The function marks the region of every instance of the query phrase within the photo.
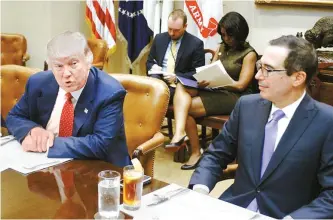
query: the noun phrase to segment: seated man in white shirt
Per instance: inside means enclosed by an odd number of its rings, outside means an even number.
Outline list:
[[[212,143],[204,154],[189,183],[189,187],[208,194],[219,180],[223,170],[226,166],[237,158],[238,167],[234,183],[221,195],[220,199],[251,210],[276,218],[333,218],[333,107],[313,100],[306,92],[306,87],[317,70],[318,62],[316,52],[312,45],[304,39],[291,36],[283,36],[270,42],[261,59],[257,64],[258,72],[255,77],[259,82],[260,94],[241,97],[237,103],[228,121],[219,135]]]
[[[36,73],[29,78],[24,95],[9,113],[6,122],[8,129],[22,145],[24,151],[41,152],[48,151],[48,157],[87,159],[98,159],[110,162],[118,166],[124,166],[130,164],[130,158],[128,154],[124,129],[123,112],[123,104],[126,91],[118,81],[104,72],[92,66],[93,55],[84,36],[80,33],[67,31],[53,38],[47,45],[47,61],[52,70]]]

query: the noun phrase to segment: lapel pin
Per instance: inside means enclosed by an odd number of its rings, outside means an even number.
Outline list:
[[[85,108],[84,111],[87,115],[88,112],[88,109]]]

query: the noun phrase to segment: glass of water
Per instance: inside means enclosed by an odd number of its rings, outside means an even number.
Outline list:
[[[106,219],[117,219],[119,214],[120,192],[120,173],[110,170],[104,170],[106,171],[101,171],[98,175],[99,180],[98,185],[98,206],[99,216]]]

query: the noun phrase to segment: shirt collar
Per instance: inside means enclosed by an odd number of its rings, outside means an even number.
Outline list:
[[[301,95],[301,97],[291,104],[281,109],[284,113],[286,118],[287,117],[290,120],[293,116],[297,108],[303,99],[306,93],[304,90],[302,97]],[[272,104],[271,112],[270,113],[270,118],[274,117],[272,115],[275,111],[279,109],[279,108],[274,105],[276,104]]]
[[[71,93],[72,96],[77,102],[82,92],[85,87],[85,85],[80,89],[76,91],[72,92]],[[59,88],[59,95],[65,96],[65,95],[67,92],[60,87]]]
[[[176,45],[180,44],[184,36],[183,34],[181,37],[182,38],[180,38],[177,40],[175,40],[177,42]],[[174,41],[174,40],[171,40],[171,42]]]

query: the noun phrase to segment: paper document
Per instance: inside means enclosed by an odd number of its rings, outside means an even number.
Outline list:
[[[176,74],[173,73],[169,73],[164,71],[156,70],[149,70],[148,73],[148,75],[156,75],[171,76]]]
[[[5,169],[10,168],[20,172],[26,174],[52,166],[63,163],[67,161],[72,160],[72,158],[47,158],[46,152],[42,153],[34,152],[27,152],[23,151],[21,144],[15,140],[0,146],[0,172]]]
[[[142,197],[141,208],[136,211],[128,211],[121,206],[121,211],[122,211],[134,217],[134,219],[157,219],[161,220],[166,219],[204,219],[250,219],[259,214],[251,211],[206,195],[201,194],[191,190],[172,196],[169,200],[153,206],[146,206],[152,203],[159,196],[168,195],[177,189],[182,187],[175,184],[172,184],[148,194]],[[271,219],[268,216],[267,219]]]
[[[197,68],[196,69],[197,73],[192,76],[199,82],[204,80],[209,82],[210,84],[206,87],[211,88],[217,88],[221,87],[235,83],[235,81],[229,76],[220,60],[217,61],[208,65]]]

